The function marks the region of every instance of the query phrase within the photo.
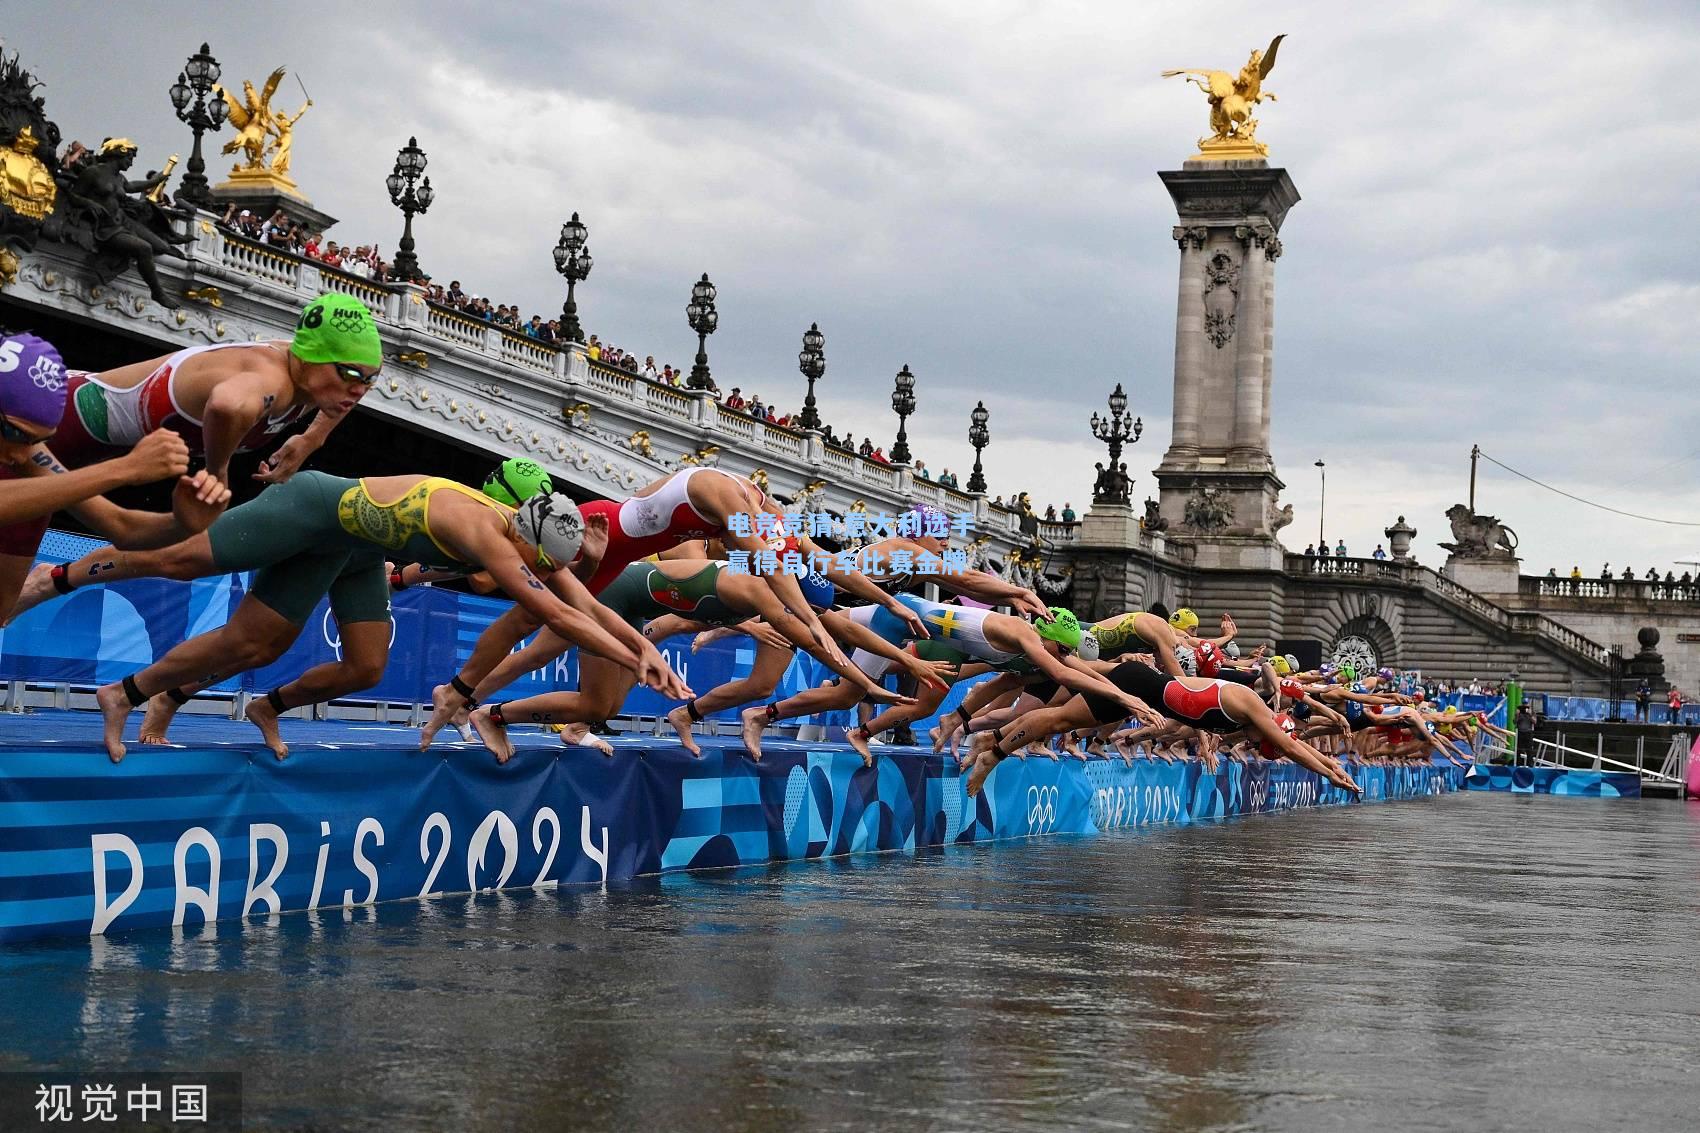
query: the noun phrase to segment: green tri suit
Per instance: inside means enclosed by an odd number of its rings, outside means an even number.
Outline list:
[[[751,609],[732,609],[718,595],[718,580],[728,564],[713,561],[686,578],[673,578],[664,573],[655,562],[641,561],[629,565],[597,596],[598,600],[639,631],[647,621],[670,614],[716,626],[736,625],[757,615]]]
[[[225,513],[207,529],[214,562],[224,572],[255,571],[248,594],[297,626],[303,625],[326,593],[339,623],[389,620],[390,593],[384,562],[419,563],[442,570],[476,570],[478,566],[461,562],[431,535],[428,502],[437,491],[447,490],[468,496],[506,515],[510,510],[465,486],[438,477],[426,477],[396,500],[379,504],[363,482],[311,471],[295,473],[287,482],[267,487],[252,501]]]

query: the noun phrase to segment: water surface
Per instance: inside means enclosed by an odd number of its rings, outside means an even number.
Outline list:
[[[1700,1106],[1700,1005],[1694,951],[1700,936],[1700,808],[1677,803],[1469,794],[1409,802],[1297,812],[1189,827],[651,879],[618,890],[501,894],[317,914],[0,950],[1,1070],[244,1070],[248,1128],[557,1129],[837,1128],[1274,1130],[1694,1129]]]

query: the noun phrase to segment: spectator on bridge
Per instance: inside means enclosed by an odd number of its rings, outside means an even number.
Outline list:
[[[1382,545],[1378,544],[1372,554],[1372,558],[1376,560],[1384,560],[1388,557],[1387,553]]]
[[[1545,577],[1555,579],[1558,577],[1555,567],[1549,567],[1548,575]]]
[[[1065,523],[1076,523],[1077,515],[1069,502],[1065,501],[1061,514],[1061,521]]]
[[[656,366],[653,356],[646,356],[642,372],[643,377],[652,381],[660,381],[660,374]]]
[[[1645,579],[1646,581],[1655,582],[1659,581],[1659,572],[1654,568],[1649,568]]]
[[[1627,581],[1633,581],[1635,576],[1631,567],[1626,566],[1623,571],[1621,578]]]
[[[946,467],[941,472],[937,481],[943,486],[951,488],[956,488],[958,484],[956,476]]]
[[[1315,543],[1307,544],[1307,546],[1303,553],[1305,557],[1313,559],[1317,557],[1317,552]]]
[[[1578,564],[1574,564],[1569,577],[1574,581],[1580,581],[1583,577]]]
[[[1669,711],[1669,720],[1673,725],[1680,722],[1680,715],[1683,704],[1683,696],[1674,685],[1669,691],[1667,699],[1667,704]]]
[[[1050,522],[1056,522],[1058,518],[1055,505],[1048,505],[1044,517],[1045,521]]]
[[[1331,553],[1329,548],[1324,540],[1319,546],[1317,553],[1319,558],[1328,558]]]
[[[602,346],[596,334],[590,334],[586,348],[587,357],[593,361],[601,361],[603,352]]]
[[[735,410],[742,410],[747,405],[741,394],[741,389],[738,387],[733,387],[730,392],[724,403],[727,408]]]
[[[889,460],[883,452],[882,446],[876,446],[873,450],[869,458],[873,462],[881,464],[889,464]]]
[[[1668,585],[1675,584],[1676,579],[1673,571],[1667,571],[1663,581]]]
[[[1610,568],[1609,561],[1603,567],[1599,578],[1603,581],[1609,581],[1613,578]]]
[[[1335,553],[1336,557],[1343,558],[1348,557],[1348,551],[1346,545],[1343,540],[1338,541]]]
[[[1638,684],[1634,696],[1636,707],[1636,717],[1638,722],[1647,723],[1651,697],[1651,689],[1644,679]]]
[[[874,446],[869,438],[865,437],[857,450],[858,454],[864,458],[870,458],[874,450]]]
[[[925,465],[923,461],[918,459],[913,462],[913,473],[915,477],[922,480],[931,481],[932,477]]]
[[[765,414],[766,410],[758,394],[752,394],[749,400],[748,411],[753,417],[762,418]]]

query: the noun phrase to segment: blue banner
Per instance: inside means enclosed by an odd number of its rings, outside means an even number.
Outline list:
[[[848,751],[776,742],[759,764],[710,740],[700,761],[673,745],[626,746],[613,758],[525,746],[506,767],[467,747],[430,752],[362,744],[358,751],[302,744],[282,763],[248,746],[138,751],[116,767],[88,744],[9,744],[0,768],[0,942],[123,930],[494,889],[619,881],[641,874],[1062,833],[1074,834],[1347,802],[1347,796],[1293,764],[1223,761],[1213,774],[1199,762],[1012,759],[999,766],[979,799],[968,799],[954,762],[906,751],[887,753],[870,769]],[[1368,801],[1438,794],[1460,788],[1464,772],[1450,766],[1352,766]]]
[[[1609,797],[1640,798],[1642,783],[1637,773],[1523,766],[1477,765],[1468,774],[1465,783],[1468,790],[1587,797]]]

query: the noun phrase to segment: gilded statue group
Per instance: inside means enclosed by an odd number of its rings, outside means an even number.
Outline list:
[[[1268,147],[1255,139],[1255,132],[1258,122],[1252,116],[1253,108],[1263,100],[1278,101],[1273,93],[1263,90],[1262,83],[1273,68],[1278,48],[1285,35],[1276,35],[1264,51],[1252,50],[1247,62],[1236,75],[1221,70],[1177,69],[1162,72],[1162,77],[1188,76],[1187,80],[1205,92],[1209,100],[1211,136],[1200,139],[1199,145],[1204,154],[1240,153],[1249,156],[1266,156]]]
[[[224,100],[228,108],[228,119],[238,133],[221,148],[226,155],[242,152],[247,163],[233,168],[233,177],[252,176],[260,172],[287,179],[291,158],[294,126],[313,104],[309,96],[296,114],[290,115],[272,108],[271,101],[285,73],[285,68],[277,68],[268,78],[260,92],[256,93],[252,82],[243,81],[243,97],[239,100],[223,87],[214,87],[216,95]],[[269,166],[266,159],[269,150]]]

